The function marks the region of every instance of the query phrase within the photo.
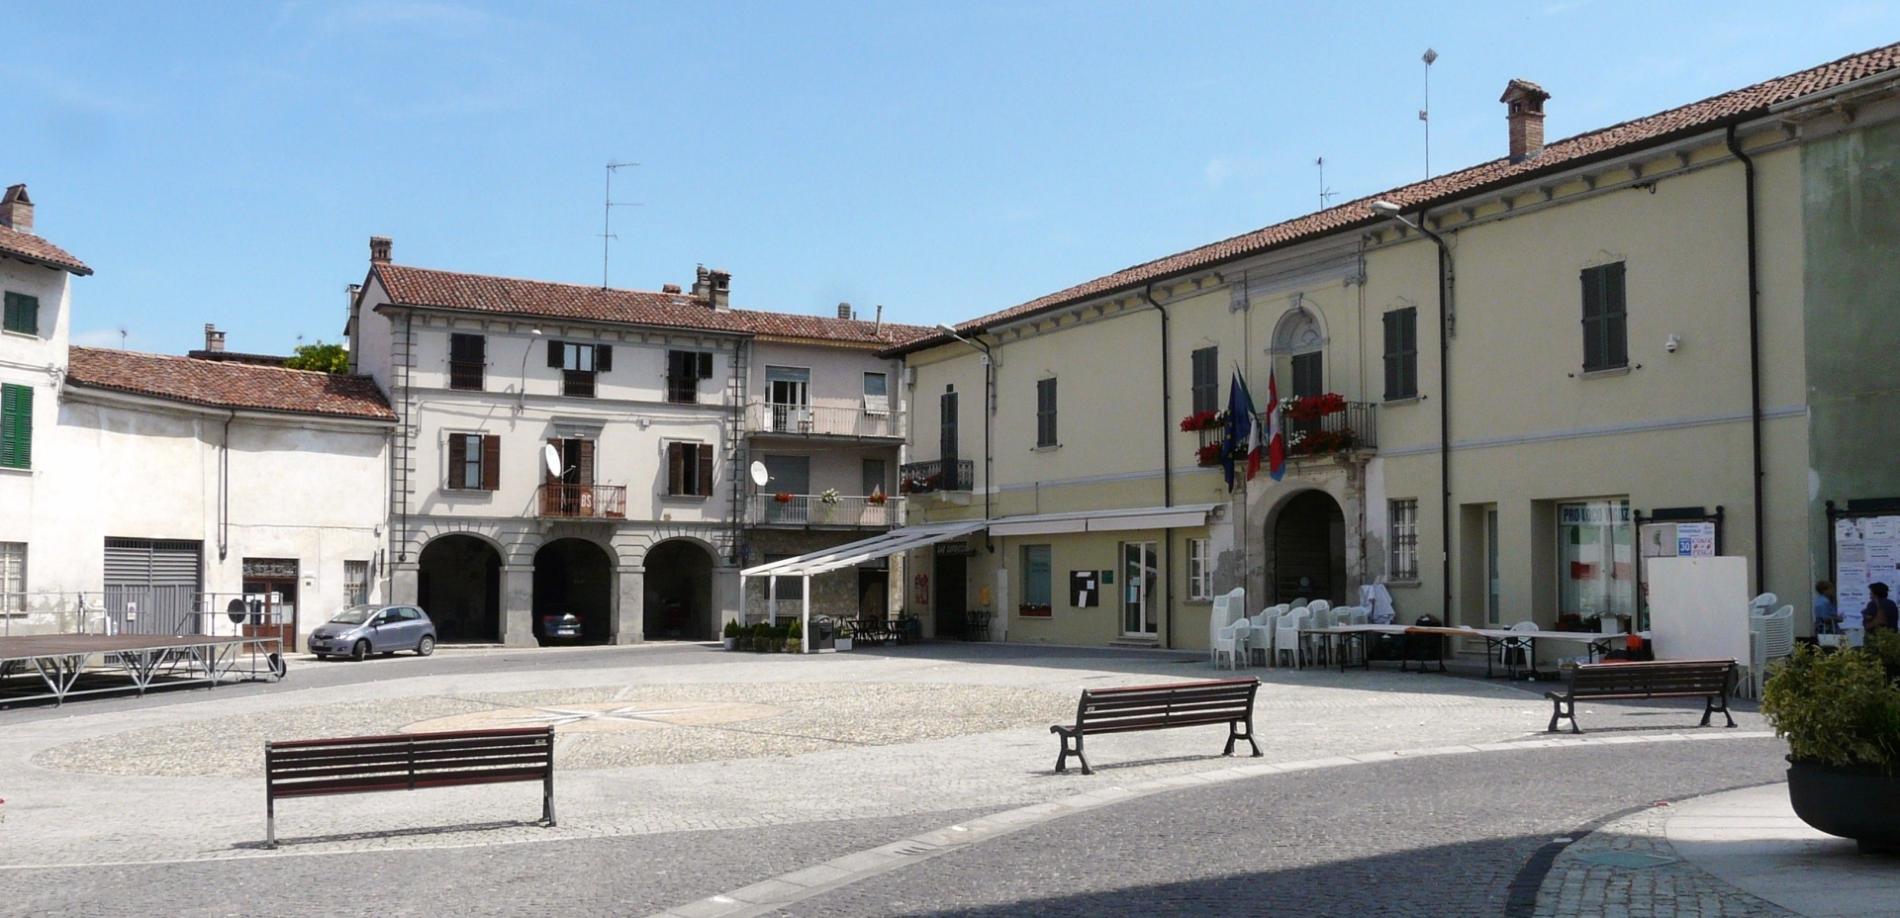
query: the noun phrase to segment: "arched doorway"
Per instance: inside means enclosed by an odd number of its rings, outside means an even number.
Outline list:
[[[1268,535],[1273,547],[1271,582],[1274,603],[1290,602],[1296,598],[1321,599],[1337,604],[1345,601],[1346,582],[1345,533],[1344,515],[1338,503],[1325,491],[1309,490],[1290,497],[1273,516]]]
[[[610,640],[613,590],[613,564],[606,551],[593,542],[577,538],[561,538],[548,542],[535,553],[533,575],[533,634],[543,642],[577,640],[564,636],[550,636],[545,629],[546,617],[571,613],[579,618],[581,631],[578,640],[587,643],[604,643]]]
[[[712,587],[713,556],[700,545],[685,540],[669,540],[655,545],[647,552],[645,560],[643,625],[645,638],[649,640],[711,640],[715,633]]]
[[[496,642],[500,640],[500,554],[491,544],[477,537],[465,535],[448,535],[433,540],[424,547],[418,558],[418,603],[434,622],[440,642]]]

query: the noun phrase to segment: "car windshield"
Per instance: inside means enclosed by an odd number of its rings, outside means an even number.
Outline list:
[[[362,624],[376,611],[377,607],[364,605],[351,607],[338,614],[331,619],[331,623],[342,624]]]

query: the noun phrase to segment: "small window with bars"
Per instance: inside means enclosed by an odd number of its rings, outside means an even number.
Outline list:
[[[1417,499],[1390,500],[1389,507],[1389,524],[1390,560],[1388,570],[1389,579],[1399,581],[1416,581],[1419,575],[1418,564]]]
[[[346,560],[344,564],[346,601],[346,605],[366,605],[369,601],[369,562],[365,560]]]
[[[1036,416],[1037,448],[1054,447],[1058,445],[1057,434],[1057,380],[1053,378],[1046,378],[1037,381],[1037,412]]]
[[[712,378],[712,356],[711,352],[673,350],[668,352],[667,387],[667,401],[680,404],[697,404],[699,381]]]
[[[449,376],[451,389],[481,391],[484,387],[484,377],[486,361],[484,335],[455,333],[450,336]]]
[[[595,374],[611,371],[612,349],[610,345],[554,341],[549,341],[548,367],[562,370],[563,387],[562,394],[569,397],[591,398],[595,396]]]
[[[23,543],[0,542],[0,615],[13,615],[22,614],[26,611],[27,571],[27,545]]]

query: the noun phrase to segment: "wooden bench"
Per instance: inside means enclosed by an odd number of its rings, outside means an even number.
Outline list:
[[[1049,729],[1060,737],[1061,751],[1054,771],[1066,772],[1066,759],[1072,754],[1080,761],[1083,775],[1093,774],[1083,752],[1083,740],[1088,735],[1222,724],[1229,726],[1229,735],[1223,755],[1231,755],[1238,740],[1247,740],[1256,758],[1263,755],[1253,737],[1252,705],[1260,683],[1257,678],[1245,678],[1082,690],[1074,726],[1054,725]]]
[[[265,761],[267,798],[267,846],[275,848],[274,813],[277,799],[471,785],[539,781],[543,783],[543,820],[549,827],[555,825],[553,790],[554,756],[554,728],[536,727],[267,742]]]
[[[1624,699],[1699,697],[1706,699],[1700,726],[1708,726],[1713,712],[1723,713],[1729,727],[1737,726],[1729,712],[1728,699],[1736,678],[1736,664],[1731,660],[1665,660],[1661,661],[1579,664],[1571,672],[1565,692],[1549,692],[1545,694],[1553,703],[1553,714],[1546,732],[1557,732],[1560,719],[1569,719],[1573,733],[1581,733],[1575,715],[1575,702],[1583,698]]]

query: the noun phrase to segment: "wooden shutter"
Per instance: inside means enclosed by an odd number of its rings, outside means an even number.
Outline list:
[[[1402,390],[1402,370],[1400,312],[1386,312],[1383,317],[1384,349],[1384,398],[1390,400],[1400,397]]]
[[[596,372],[601,373],[609,372],[612,368],[612,345],[600,344],[595,347],[594,367]]]
[[[453,489],[465,489],[469,487],[465,474],[467,458],[465,434],[449,434],[448,455],[449,468],[448,473],[448,488]]]
[[[710,379],[712,375],[712,354],[708,352],[700,352],[696,355],[696,379]]]
[[[4,326],[6,330],[29,334],[37,335],[38,299],[32,296],[8,291],[4,297]]]
[[[0,466],[23,469],[31,467],[33,389],[27,385],[0,385]]]
[[[498,490],[499,480],[500,441],[499,435],[482,435],[481,440],[481,471],[482,479],[481,486],[484,490],[493,491]]]
[[[1619,367],[1627,365],[1627,348],[1624,263],[1620,262],[1604,266],[1602,284],[1602,317],[1604,348],[1603,356],[1608,367]]]
[[[551,368],[560,369],[564,367],[564,345],[561,341],[549,340],[548,345],[547,366]]]
[[[711,496],[714,470],[713,451],[710,444],[698,444],[696,450],[698,457],[698,468],[697,493],[702,496]]]
[[[595,441],[582,439],[578,441],[579,451],[579,457],[576,471],[578,484],[591,486],[595,482],[594,473],[595,464],[594,459]]]
[[[668,462],[668,494],[675,495],[684,493],[683,489],[684,467],[684,444],[675,442],[667,444]]]

